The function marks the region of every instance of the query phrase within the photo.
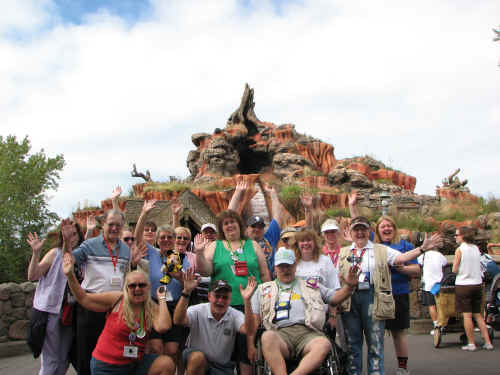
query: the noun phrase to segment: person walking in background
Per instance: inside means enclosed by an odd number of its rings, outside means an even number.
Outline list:
[[[483,293],[481,263],[481,254],[479,248],[473,244],[475,233],[474,229],[470,227],[460,227],[455,232],[456,242],[460,245],[456,250],[453,265],[453,272],[457,274],[455,282],[456,308],[456,313],[463,313],[465,332],[469,343],[461,348],[466,351],[474,351],[477,349],[474,338],[474,328],[472,318],[475,320],[485,341],[483,349],[490,350],[494,349],[490,339],[486,325],[481,312],[481,304]]]

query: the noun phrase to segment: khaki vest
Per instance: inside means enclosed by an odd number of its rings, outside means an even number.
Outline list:
[[[379,244],[374,244],[375,267],[373,272],[374,292],[373,315],[373,319],[381,320],[394,319],[395,315],[395,305],[392,293],[391,276],[388,264],[387,263],[387,251],[386,246]],[[352,264],[346,258],[352,254],[351,246],[341,248],[340,252],[339,263],[339,275],[346,277]],[[349,296],[341,305],[342,311],[350,311],[351,305],[351,299]]]
[[[310,286],[302,279],[296,279],[300,288],[300,289],[305,306],[305,326],[306,326],[316,331],[322,332],[326,320],[324,304],[319,288],[314,288]],[[260,305],[260,314],[264,327],[268,330],[277,330],[277,325],[273,322],[275,315],[275,306],[278,299],[279,289],[275,281],[270,281],[259,285]]]

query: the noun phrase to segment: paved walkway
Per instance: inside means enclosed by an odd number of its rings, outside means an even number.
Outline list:
[[[433,375],[500,375],[500,331],[495,331],[499,338],[494,340],[495,351],[479,350],[475,352],[465,352],[460,349],[459,334],[449,334],[444,336],[440,349],[434,349],[431,335],[410,335],[410,354],[409,368],[412,374]],[[32,375],[37,373],[39,369],[39,360],[33,359],[32,355],[26,354],[20,356],[0,359],[0,374],[17,375]],[[396,362],[391,337],[385,337],[386,375],[394,375]],[[67,373],[72,375],[77,373],[71,368]]]

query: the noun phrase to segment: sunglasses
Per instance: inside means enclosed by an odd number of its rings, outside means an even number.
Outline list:
[[[263,224],[254,224],[256,225],[251,225],[252,228],[255,228],[262,229],[266,226]]]
[[[288,243],[288,242],[290,239],[290,237],[285,237],[287,238],[282,238],[282,240],[284,243]]]
[[[176,239],[179,240],[185,240],[187,241],[191,239],[188,237],[181,236],[177,236]]]
[[[126,286],[130,289],[136,289],[137,287],[141,289],[145,288],[148,284],[146,283],[131,283]]]
[[[150,227],[151,228],[146,228],[145,227],[144,232],[153,232],[153,234],[156,230],[155,229]]]
[[[125,242],[134,241],[135,241],[135,237],[124,237],[123,239]]]
[[[166,236],[161,236],[160,235],[159,240],[167,240],[165,239],[172,240],[174,237],[172,235],[168,235]]]

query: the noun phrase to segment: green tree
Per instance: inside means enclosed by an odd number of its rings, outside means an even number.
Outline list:
[[[31,146],[27,136],[20,143],[15,136],[0,137],[0,282],[15,281],[22,281],[26,279],[27,266],[32,252],[26,241],[26,237],[29,232],[45,233],[49,227],[59,219],[57,215],[49,210],[46,192],[51,189],[55,190],[58,186],[59,172],[63,169],[65,162],[62,154],[52,158],[46,156],[43,149],[36,153],[29,155]]]

